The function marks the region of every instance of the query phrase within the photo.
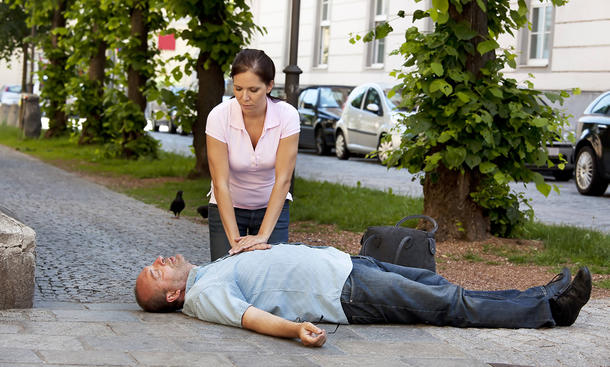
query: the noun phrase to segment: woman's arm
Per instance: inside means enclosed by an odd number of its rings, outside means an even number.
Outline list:
[[[235,239],[240,236],[236,220],[231,196],[229,188],[229,161],[227,144],[208,135],[207,134],[206,139],[208,161],[211,175],[213,182],[214,194],[226,235],[232,248],[236,246]]]
[[[297,323],[287,320],[251,306],[250,306],[242,316],[242,327],[262,334],[279,337],[288,338],[299,338],[305,346],[318,347],[322,346],[326,340],[326,331],[317,327],[309,322]]]
[[[298,148],[299,133],[280,139],[276,155],[275,174],[275,181],[261,226],[257,235],[243,237],[238,240],[238,246],[230,251],[233,252],[238,252],[240,248],[250,246],[257,243],[266,243],[273,231],[280,215],[289,190],[293,172],[295,167]]]

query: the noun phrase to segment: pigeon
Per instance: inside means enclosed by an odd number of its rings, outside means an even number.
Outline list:
[[[208,218],[208,205],[202,205],[197,208],[197,212],[205,219]]]
[[[185,203],[182,197],[183,191],[179,190],[176,195],[175,199],[172,202],[169,210],[173,212],[175,216],[175,217],[179,217],[181,212],[185,207]]]

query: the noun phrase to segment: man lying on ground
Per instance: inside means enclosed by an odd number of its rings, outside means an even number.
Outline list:
[[[180,255],[167,258],[159,256],[152,265],[145,267],[136,280],[135,294],[137,302],[147,312],[168,312],[181,309],[187,315],[206,321],[245,328],[267,335],[289,338],[299,338],[305,346],[322,346],[326,339],[326,332],[311,323],[320,321],[339,324],[380,323],[421,323],[462,327],[531,328],[572,325],[591,294],[591,275],[586,267],[581,268],[572,282],[570,273],[567,267],[546,285],[525,290],[471,291],[451,283],[436,273],[424,269],[404,267],[378,261],[370,257],[352,256],[331,247],[312,247],[300,244],[281,244],[272,246],[260,244],[249,249],[266,251],[248,251],[223,258],[205,266],[193,266]]]

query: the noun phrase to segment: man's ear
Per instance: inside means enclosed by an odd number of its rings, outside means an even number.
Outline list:
[[[175,290],[168,290],[166,293],[166,301],[169,303],[171,303],[175,301],[180,297],[181,291],[182,290],[179,289]]]

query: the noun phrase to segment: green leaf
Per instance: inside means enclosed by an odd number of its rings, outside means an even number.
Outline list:
[[[440,143],[444,143],[450,140],[453,136],[454,135],[452,131],[443,131],[439,137],[438,140]]]
[[[503,94],[499,87],[493,87],[489,89],[490,93],[492,93],[495,97],[502,98],[503,98]]]
[[[472,169],[478,165],[479,165],[481,161],[481,157],[479,155],[473,154],[468,154],[465,159],[465,163]]]
[[[447,12],[449,7],[449,1],[447,0],[432,0],[432,6],[440,12]]]
[[[486,53],[496,49],[497,48],[499,48],[499,44],[494,40],[488,40],[486,41],[480,42],[477,46],[477,50],[482,56]]]
[[[477,3],[480,9],[484,12],[486,12],[486,6],[484,2],[482,1],[484,0],[476,0]]]
[[[375,39],[381,39],[386,37],[389,33],[393,31],[393,29],[390,25],[389,23],[385,22],[375,27]]]
[[[431,65],[431,67],[434,73],[438,76],[442,76],[444,72],[443,65],[437,62],[432,62]]]
[[[459,167],[464,160],[466,156],[467,152],[464,147],[457,147],[447,146],[447,149],[444,155],[445,161],[449,168],[455,168]]]
[[[533,120],[532,119],[532,124],[537,127],[541,127],[545,126],[549,124],[549,120],[546,118],[538,117]]]
[[[548,196],[551,190],[551,186],[545,182],[543,177],[540,173],[536,172],[534,172],[533,177],[537,190],[541,193],[546,197]]]
[[[470,101],[470,97],[466,93],[462,92],[457,92],[456,95],[462,102],[466,103]]]
[[[442,92],[447,96],[451,94],[453,90],[452,86],[443,79],[435,79],[430,85],[430,92],[432,93],[440,90]]]
[[[479,169],[481,173],[485,174],[490,173],[496,169],[497,168],[496,164],[486,161],[488,162],[483,162],[479,164]]]
[[[477,35],[476,31],[472,30],[469,23],[465,21],[462,21],[452,27],[452,29],[459,40],[469,40],[473,38]]]

